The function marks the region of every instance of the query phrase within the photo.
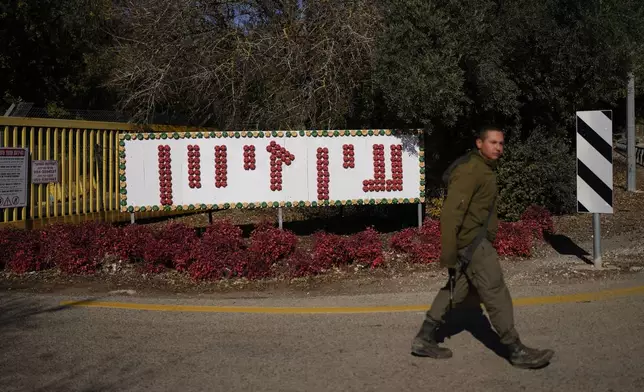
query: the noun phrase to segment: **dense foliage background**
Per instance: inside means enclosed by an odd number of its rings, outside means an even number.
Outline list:
[[[624,106],[628,73],[635,72],[638,92],[643,90],[644,1],[629,0],[289,0],[0,0],[0,92],[6,103],[22,100],[47,108],[123,110],[134,122],[159,122],[159,117],[180,123],[228,128],[272,128],[425,127],[430,164],[437,177],[452,159],[472,146],[474,131],[484,123],[496,123],[508,130],[508,153],[500,167],[501,213],[513,219],[529,205],[536,202],[562,214],[574,209],[574,160],[572,154],[575,110],[614,108],[616,131],[621,131],[625,123]],[[637,104],[638,115],[644,110],[644,105]]]

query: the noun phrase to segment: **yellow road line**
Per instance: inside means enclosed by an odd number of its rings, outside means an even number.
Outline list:
[[[430,305],[407,305],[348,307],[272,307],[226,306],[203,306],[135,303],[115,302],[98,302],[86,301],[82,302],[64,301],[61,305],[74,307],[99,308],[155,311],[176,312],[236,313],[286,314],[355,313],[381,313],[404,312],[425,312]],[[519,298],[512,301],[517,306],[526,306],[569,303],[589,301],[597,301],[617,297],[644,294],[644,286],[609,290],[596,292],[565,295]]]

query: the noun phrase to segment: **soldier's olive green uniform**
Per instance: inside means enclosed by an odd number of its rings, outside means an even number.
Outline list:
[[[514,325],[513,305],[509,291],[505,283],[496,250],[492,245],[496,236],[498,225],[496,210],[497,187],[496,176],[493,170],[495,162],[486,159],[477,151],[473,151],[453,164],[449,177],[447,197],[443,206],[440,220],[442,252],[440,260],[441,265],[455,272],[454,281],[453,306],[465,301],[471,286],[475,288],[502,343],[509,348],[509,361],[515,366],[523,368],[538,368],[548,363],[554,354],[553,350],[538,350],[525,346],[520,340]],[[427,313],[420,330],[412,343],[412,355],[447,358],[452,356],[451,350],[438,346],[436,339],[436,331],[450,307],[450,281],[446,286],[440,290]]]
[[[467,297],[470,283],[476,289],[489,315],[491,323],[499,334],[502,343],[508,344],[519,338],[514,326],[513,308],[510,294],[505,284],[497,253],[493,245],[498,226],[495,201],[497,194],[496,176],[493,170],[495,162],[487,160],[476,151],[467,155],[467,160],[456,167],[451,173],[448,185],[447,196],[440,217],[442,252],[440,262],[442,266],[456,269],[453,301],[455,306]],[[450,305],[449,282],[437,295],[427,314],[436,321],[442,321]],[[464,274],[458,264],[460,259],[467,257],[465,250],[474,240],[488,218],[491,207],[493,209],[485,237],[472,253],[470,262]]]

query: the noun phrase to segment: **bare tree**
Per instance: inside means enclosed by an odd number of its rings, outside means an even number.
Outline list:
[[[368,81],[373,66],[375,39],[381,21],[374,0],[256,0],[236,1],[214,0],[122,0],[113,8],[120,27],[114,32],[115,44],[110,53],[114,64],[110,85],[120,92],[122,106],[142,122],[147,122],[155,112],[166,111],[186,114],[197,124],[213,124],[219,128],[234,129],[250,127],[289,129],[307,127],[327,128],[342,125],[346,115],[350,110],[356,89]]]

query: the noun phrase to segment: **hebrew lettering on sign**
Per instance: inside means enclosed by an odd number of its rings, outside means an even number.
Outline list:
[[[419,203],[424,201],[425,163],[421,132],[406,133],[388,130],[345,130],[339,131],[316,131],[141,133],[128,133],[120,136],[120,205],[122,211],[181,210],[307,206]]]

